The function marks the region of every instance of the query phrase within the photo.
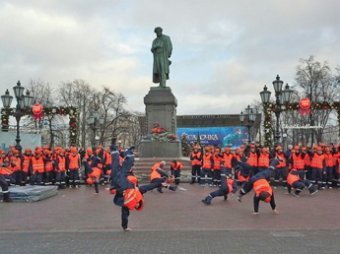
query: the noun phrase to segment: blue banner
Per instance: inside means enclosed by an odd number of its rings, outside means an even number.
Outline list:
[[[248,131],[246,127],[238,126],[234,127],[205,127],[183,128],[177,128],[177,136],[181,139],[183,135],[187,135],[187,139],[190,144],[197,142],[199,136],[201,145],[210,145],[222,147],[230,146],[234,148],[238,147],[244,143],[248,141]]]

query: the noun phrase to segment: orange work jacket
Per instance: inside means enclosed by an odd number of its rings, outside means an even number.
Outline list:
[[[269,155],[270,154],[266,153],[267,154],[261,153],[258,159],[258,167],[264,168],[268,168],[269,166]]]
[[[259,196],[261,192],[268,192],[270,195],[271,197],[272,193],[272,189],[267,180],[265,179],[260,179],[256,181],[255,181],[253,185],[253,188],[255,192],[256,197],[257,196]]]
[[[302,154],[298,154],[298,155],[294,153],[292,155],[293,163],[292,168],[299,170],[304,170],[305,168],[305,161],[303,157],[302,159]]]
[[[34,155],[32,158],[32,167],[33,173],[44,173],[45,169],[44,171],[44,161],[42,156],[41,156],[38,158],[37,159]]]

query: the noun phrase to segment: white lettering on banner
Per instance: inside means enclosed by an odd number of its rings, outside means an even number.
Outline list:
[[[214,134],[202,134],[201,136],[200,134],[200,139],[204,141],[204,140],[213,141],[217,141],[218,139],[218,135]]]
[[[216,134],[201,134],[200,136],[200,140],[203,141],[217,141],[218,139],[218,135]],[[197,139],[197,135],[187,135],[187,139],[190,141],[196,141]]]

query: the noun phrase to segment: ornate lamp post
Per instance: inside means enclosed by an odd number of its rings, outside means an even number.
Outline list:
[[[88,118],[87,117],[87,122],[91,129],[93,133],[93,136],[91,140],[91,145],[94,150],[96,146],[96,130],[101,127],[104,123],[104,118],[101,116],[99,114],[97,110],[92,110],[94,109],[90,110],[90,114]]]
[[[272,82],[274,87],[275,95],[276,100],[273,108],[276,118],[276,125],[274,139],[277,145],[280,141],[280,123],[279,125],[280,115],[283,110],[283,106],[288,103],[289,103],[291,96],[293,92],[289,87],[287,83],[284,90],[282,90],[283,85],[283,81],[280,78],[278,74],[276,78],[277,79]],[[267,90],[267,86],[265,84],[263,91],[260,92],[260,94],[264,109],[265,111],[269,106],[269,104],[271,92]]]
[[[251,141],[251,137],[250,132],[251,128],[253,125],[255,121],[256,117],[255,109],[251,108],[249,104],[245,110],[245,113],[242,112],[244,111],[241,111],[240,116],[240,120],[241,124],[247,127],[248,131],[248,142],[250,145]]]
[[[32,104],[33,98],[28,90],[26,90],[26,94],[24,96],[24,87],[22,87],[20,81],[18,81],[16,86],[14,87],[13,88],[15,96],[17,103],[14,114],[16,119],[17,125],[17,133],[15,141],[16,141],[16,149],[20,150],[21,152],[20,137],[20,120],[22,116],[26,114],[24,111],[24,109],[31,106]],[[8,89],[7,89],[4,95],[1,96],[4,108],[8,109],[11,105],[12,99],[13,101],[13,96],[10,95]]]

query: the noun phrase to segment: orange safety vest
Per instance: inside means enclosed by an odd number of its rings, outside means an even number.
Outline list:
[[[171,165],[170,165],[173,170],[181,170],[183,166],[184,165],[180,162],[175,163],[171,162]]]
[[[160,168],[160,163],[156,163],[152,166],[151,171],[150,179],[152,182],[152,180],[157,178],[161,178],[161,176],[157,171],[158,168]]]
[[[305,166],[305,161],[301,154],[296,155],[294,152],[292,155],[293,163],[292,168],[299,170],[304,170]]]
[[[11,161],[10,165],[11,164],[10,166],[12,171],[14,171],[12,172],[21,171],[21,159],[20,157],[12,156],[10,160]]]
[[[78,170],[80,168],[79,161],[79,154],[74,155],[70,154],[69,157],[69,169],[72,170]]]
[[[223,155],[224,167],[230,169],[232,168],[232,160],[234,156],[233,154],[229,153],[224,153]]]
[[[311,163],[309,154],[305,154],[304,158],[305,166],[310,166],[310,162]]]
[[[272,189],[267,180],[265,179],[259,179],[254,182],[253,186],[255,193],[256,196],[259,196],[261,192],[268,192],[272,197]]]
[[[281,160],[280,159],[278,166],[277,164],[277,168],[281,168],[286,167],[286,159],[283,153],[279,154],[280,153],[276,153],[276,156],[280,158]]]
[[[34,155],[32,158],[32,167],[33,173],[44,173],[44,164],[43,157],[41,156],[38,158],[37,159]]]
[[[53,170],[53,163],[50,157],[46,157],[45,160],[45,171],[48,172],[52,172]]]
[[[252,152],[251,151],[247,160],[247,162],[250,166],[255,167],[259,166],[258,165],[258,157],[256,153]]]
[[[214,163],[213,165],[213,169],[216,170],[220,170],[221,168],[222,158],[218,155],[214,155],[213,158]]]
[[[23,160],[22,171],[26,173],[28,173],[31,162],[31,160],[32,156],[28,155],[23,154],[25,155],[23,155]]]
[[[191,161],[191,165],[193,166],[197,165],[201,166],[202,162],[200,159],[196,159],[199,158],[201,158],[201,152],[194,152],[194,150],[191,154],[191,157],[196,157],[192,160]]]
[[[66,168],[66,158],[63,156],[59,156],[61,155],[57,156],[57,171],[61,172],[65,172]]]
[[[297,181],[301,180],[300,179],[299,175],[295,175],[291,173],[289,173],[287,177],[287,183],[291,186]]]
[[[102,172],[102,170],[100,168],[94,167],[93,166],[92,171],[89,175],[89,177],[96,178],[94,179],[99,180],[101,176]]]
[[[105,165],[111,165],[112,161],[112,158],[110,153],[106,152],[105,153]]]
[[[267,154],[261,153],[258,159],[258,167],[264,168],[268,168],[269,166],[269,154],[265,153]]]
[[[143,196],[142,194],[137,187],[129,189],[128,189],[124,191],[124,206],[128,208],[130,210],[135,210],[133,209],[140,210],[141,210],[143,202]],[[140,207],[137,207],[138,206]]]
[[[319,170],[323,169],[324,165],[323,164],[325,158],[323,154],[320,155],[316,153],[315,152],[311,160],[311,165],[310,165],[312,168],[321,169]]]
[[[208,153],[205,153],[203,156],[203,164],[202,168],[209,169],[213,168],[212,167],[212,161],[211,163],[212,158],[212,154]]]
[[[0,167],[0,175],[4,175],[7,176],[12,174],[12,171],[6,167]]]
[[[330,153],[325,153],[324,155],[326,167],[334,167],[335,163],[334,165],[334,158],[333,158],[334,156]]]

